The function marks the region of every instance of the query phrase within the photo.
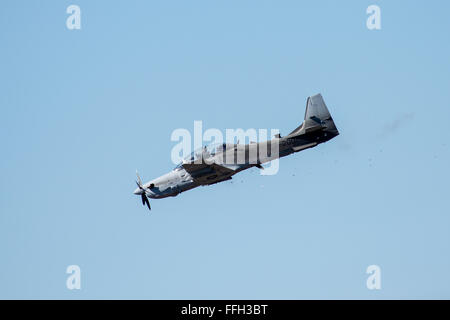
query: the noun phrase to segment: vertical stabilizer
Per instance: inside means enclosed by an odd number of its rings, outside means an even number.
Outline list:
[[[306,133],[318,130],[325,130],[334,133],[335,135],[339,134],[337,129],[331,116],[321,94],[317,94],[308,98],[307,101],[305,115],[303,123],[300,126],[290,133],[290,135],[294,135]]]

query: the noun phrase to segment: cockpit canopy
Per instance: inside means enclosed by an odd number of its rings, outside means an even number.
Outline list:
[[[230,148],[234,148],[234,144],[218,143],[214,143],[206,146],[204,146],[195,150],[189,155],[183,159],[183,162],[182,162],[175,167],[175,169],[179,169],[181,168],[183,163],[191,163],[201,158],[206,159],[210,157],[214,156],[219,153],[223,152]]]

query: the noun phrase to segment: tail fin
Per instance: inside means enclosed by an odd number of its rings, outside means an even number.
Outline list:
[[[306,133],[318,130],[325,130],[334,134],[338,135],[339,133],[330,114],[321,94],[318,94],[307,98],[307,101],[304,122],[288,135],[293,135]]]

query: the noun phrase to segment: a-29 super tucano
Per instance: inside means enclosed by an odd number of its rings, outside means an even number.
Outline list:
[[[148,198],[156,199],[170,197],[199,186],[209,185],[228,180],[238,172],[253,167],[263,168],[261,164],[310,148],[314,147],[339,135],[338,131],[321,95],[317,94],[307,99],[306,110],[303,123],[284,138],[277,134],[273,140],[263,142],[246,144],[230,144],[226,143],[207,146],[194,151],[170,172],[144,184],[139,177],[136,182],[138,187],[133,193],[141,196],[142,204],[151,209]]]

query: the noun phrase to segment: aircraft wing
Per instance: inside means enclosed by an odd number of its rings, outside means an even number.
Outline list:
[[[235,172],[235,168],[222,165],[215,163],[210,164],[202,162],[203,163],[188,163],[182,164],[183,168],[188,172],[197,183],[202,184],[211,184],[216,183],[220,181],[231,179],[231,175]]]

